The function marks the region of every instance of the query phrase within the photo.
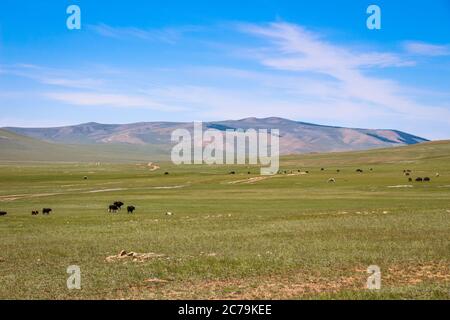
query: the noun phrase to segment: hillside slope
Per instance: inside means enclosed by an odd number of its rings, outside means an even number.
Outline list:
[[[290,155],[282,158],[284,165],[294,165],[307,167],[314,166],[319,166],[323,167],[332,166],[347,166],[362,165],[366,166],[380,164],[392,164],[401,165],[407,168],[417,165],[424,165],[428,166],[433,163],[433,170],[439,171],[444,167],[448,169],[448,164],[450,164],[450,140],[444,140],[440,141],[426,142],[418,144],[391,148],[371,150],[331,153],[296,155]]]
[[[20,135],[0,128],[0,161],[54,161],[77,162],[124,162],[151,161],[168,159],[163,156],[169,152],[160,146],[156,146],[114,145],[103,145],[59,144],[48,142]]]

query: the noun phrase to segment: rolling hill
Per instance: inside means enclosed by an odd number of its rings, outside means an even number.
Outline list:
[[[169,152],[163,146],[157,145],[143,147],[139,145],[105,144],[101,145],[85,144],[69,144],[53,143],[21,135],[0,128],[0,161],[39,161],[72,162],[132,162],[158,160],[165,160],[164,155]]]
[[[192,129],[192,123],[166,122],[146,122],[127,124],[103,124],[93,122],[78,125],[48,128],[28,128],[8,127],[2,129],[0,140],[0,160],[21,158],[42,160],[43,159],[95,159],[99,161],[108,160],[151,160],[165,159],[169,157],[172,144],[170,140],[172,131],[179,128]],[[242,129],[280,129],[280,151],[282,155],[303,153],[353,151],[415,144],[427,141],[426,139],[407,133],[395,130],[381,129],[366,129],[326,126],[273,117],[264,119],[252,118],[204,123],[204,129],[212,128],[220,131]]]

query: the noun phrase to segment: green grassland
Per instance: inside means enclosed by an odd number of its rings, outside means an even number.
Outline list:
[[[443,141],[398,148],[360,152],[287,156],[281,160],[281,170],[288,173],[259,180],[259,168],[243,166],[175,166],[169,163],[160,163],[160,170],[150,171],[146,164],[38,163],[0,162],[0,210],[7,210],[9,214],[0,218],[0,299],[177,299],[181,298],[248,299],[450,299],[450,141]],[[382,273],[382,288],[378,292],[366,289],[368,265],[379,265]],[[106,257],[117,254],[122,250],[163,255],[140,261],[129,259],[106,262]],[[80,265],[82,290],[67,290],[68,265]],[[116,199],[137,207],[135,214],[129,216],[124,210],[116,215],[108,213],[106,207]],[[412,178],[430,176],[431,182],[409,182],[403,173],[404,168],[412,170]],[[31,210],[52,207],[53,213],[48,216],[31,216]],[[335,178],[337,183],[328,183],[328,178]],[[299,169],[310,174],[298,174]],[[355,173],[359,167],[364,173]]]

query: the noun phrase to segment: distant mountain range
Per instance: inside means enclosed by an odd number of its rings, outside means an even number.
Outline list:
[[[127,124],[101,124],[92,122],[83,124],[70,126],[46,128],[28,128],[8,127],[0,130],[0,159],[3,159],[8,148],[25,152],[27,148],[39,145],[38,149],[52,148],[57,149],[63,145],[68,146],[89,149],[91,154],[95,154],[95,150],[108,150],[114,153],[113,149],[135,151],[141,155],[169,155],[171,144],[170,138],[173,130],[180,128],[192,130],[192,123],[166,122],[146,122]],[[331,152],[361,150],[415,144],[428,141],[428,140],[411,134],[395,130],[381,129],[366,129],[326,126],[289,120],[287,119],[271,117],[262,119],[252,118],[204,123],[204,128],[212,128],[224,131],[230,129],[280,129],[280,154],[292,154],[318,152]]]

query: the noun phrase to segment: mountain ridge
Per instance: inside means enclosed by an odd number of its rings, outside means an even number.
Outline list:
[[[375,129],[353,128],[316,124],[276,117],[259,118],[251,117],[237,120],[210,121],[203,123],[204,129],[211,128],[223,131],[241,129],[246,130],[251,129],[280,129],[280,154],[288,154],[319,152],[332,152],[361,150],[414,144],[429,141],[424,138],[408,133],[393,129]],[[96,122],[89,122],[76,125],[44,128],[34,128],[6,127],[1,129],[21,135],[50,143],[60,144],[105,145],[123,144],[140,146],[153,145],[162,145],[167,147],[173,144],[170,140],[171,134],[173,130],[182,128],[192,131],[192,122],[152,121],[154,122],[140,122],[124,124],[104,124]]]

